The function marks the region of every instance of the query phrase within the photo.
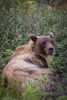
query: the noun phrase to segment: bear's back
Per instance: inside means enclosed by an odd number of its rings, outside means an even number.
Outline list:
[[[32,49],[33,47],[33,43],[30,39],[29,43],[21,46],[17,47],[15,53],[13,54],[13,58],[19,56],[19,55],[28,54],[32,54],[33,53]]]

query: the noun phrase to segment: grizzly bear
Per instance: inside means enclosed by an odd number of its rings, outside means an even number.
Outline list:
[[[6,65],[3,71],[3,80],[4,84],[6,84],[7,85],[10,80],[14,80],[14,82],[16,82],[20,80],[21,80],[22,84],[22,87],[26,85],[26,80],[29,79],[30,81],[31,82],[38,79],[38,77],[42,77],[47,74],[45,73],[48,71],[50,71],[49,77],[53,77],[54,73],[54,70],[52,68],[48,68],[48,67],[50,64],[52,60],[53,54],[54,56],[55,50],[54,46],[53,37],[54,37],[52,33],[50,33],[49,36],[37,36],[31,35],[30,38],[31,39],[28,44],[21,46],[19,46],[16,50],[16,51],[13,56],[12,60]]]

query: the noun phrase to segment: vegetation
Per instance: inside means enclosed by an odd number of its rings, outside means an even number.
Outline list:
[[[8,7],[8,6],[10,3],[6,6],[7,5],[3,6],[5,2],[0,1],[1,5],[0,16],[0,99],[3,100],[66,100],[67,98],[67,62],[66,57],[67,59],[67,33],[66,35],[67,29],[67,21],[66,23],[67,15],[67,9],[66,4],[60,5],[58,10],[58,5],[56,8],[48,5],[44,4],[37,5],[37,3],[33,1],[26,0],[25,2],[20,3],[21,0],[18,1],[14,0],[13,5]],[[5,66],[9,61],[11,59],[14,52],[17,46],[22,45],[26,43],[28,43],[30,34],[35,34],[36,36],[38,35],[40,36],[50,34],[48,33],[53,32],[55,37],[54,39],[55,43],[56,53],[52,63],[50,67],[54,68],[59,76],[59,78],[55,81],[51,81],[51,80],[47,78],[46,80],[48,80],[48,83],[51,87],[51,92],[46,92],[44,88],[45,82],[45,78],[43,79],[44,83],[42,85],[40,89],[36,84],[36,82],[33,84],[28,83],[25,89],[25,93],[19,93],[16,91],[16,87],[15,89],[13,88],[17,86],[15,85],[11,87],[10,84],[8,87],[4,87],[2,83],[1,74],[2,76],[2,71]],[[8,0],[10,1],[12,0]],[[40,83],[40,80],[39,81]]]

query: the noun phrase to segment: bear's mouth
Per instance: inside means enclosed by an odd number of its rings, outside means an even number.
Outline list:
[[[49,52],[50,55],[53,55],[53,52]]]
[[[49,50],[49,54],[52,55],[53,55],[54,51],[54,48],[50,47],[52,48],[47,49]]]
[[[54,54],[54,49],[53,51],[49,51],[49,54],[52,55]]]

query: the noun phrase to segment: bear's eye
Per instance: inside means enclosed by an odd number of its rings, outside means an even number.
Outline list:
[[[52,41],[51,42],[54,46],[54,42]]]
[[[42,42],[42,44],[41,44],[44,49],[46,45],[46,42]]]

